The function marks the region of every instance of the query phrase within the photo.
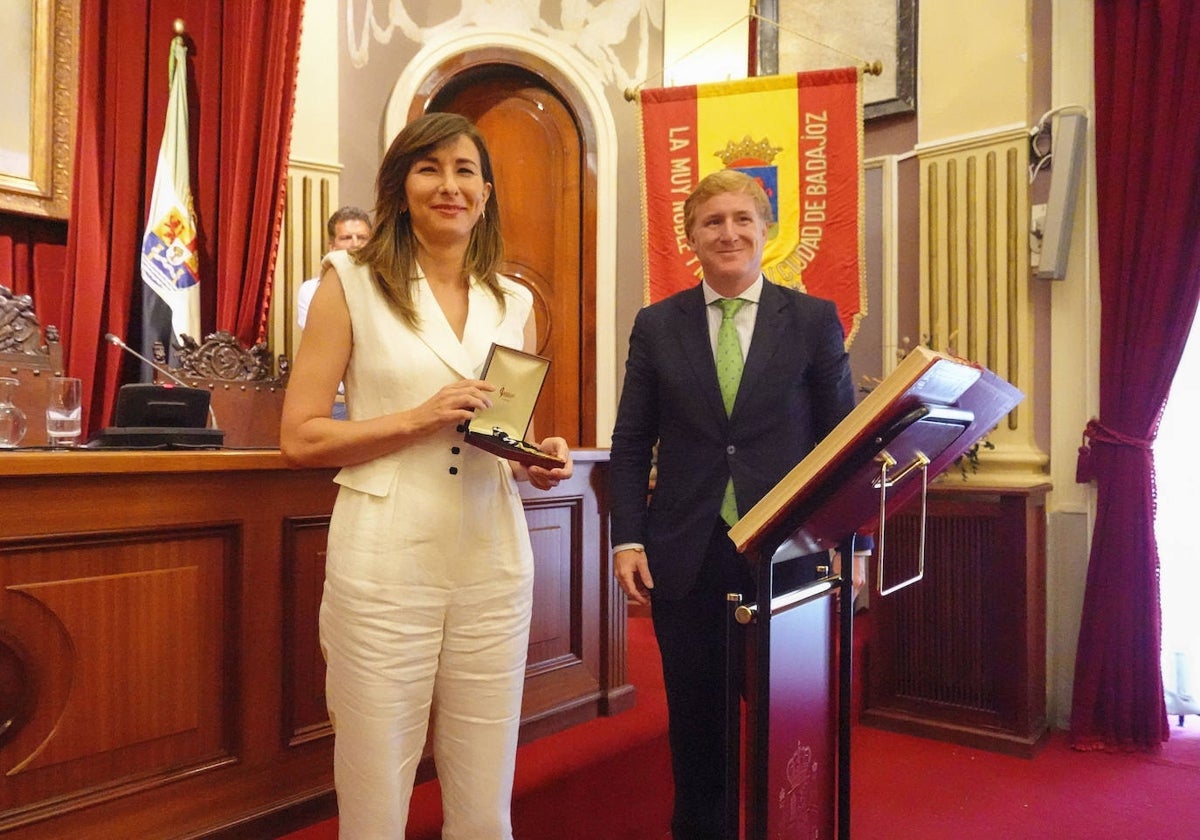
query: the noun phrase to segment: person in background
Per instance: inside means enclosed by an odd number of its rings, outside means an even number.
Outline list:
[[[640,310],[634,323],[610,455],[611,529],[616,580],[631,601],[649,607],[661,656],[667,700],[675,795],[671,826],[674,840],[716,840],[724,837],[726,593],[737,592],[752,600],[756,584],[728,536],[729,527],[761,498],[853,409],[855,398],[842,329],[834,303],[767,282],[762,274],[763,250],[772,216],[769,200],[755,179],[735,170],[723,170],[703,178],[684,204],[686,239],[703,269],[702,283]],[[829,563],[828,553],[778,563],[773,574],[781,592],[817,577],[816,565]],[[723,395],[717,353],[734,354],[745,369]],[[865,553],[856,553],[853,576],[859,585],[865,581]],[[652,460],[656,466],[655,485],[649,488]]]
[[[371,231],[371,219],[366,211],[356,206],[346,205],[335,211],[329,218],[326,225],[327,237],[326,252],[360,248],[369,238]],[[302,331],[305,327],[309,306],[320,280],[320,275],[301,282],[297,295],[297,324]]]
[[[524,467],[464,443],[465,426],[474,411],[490,405],[495,387],[478,378],[492,342],[532,352],[536,337],[532,294],[497,271],[503,252],[490,156],[480,132],[461,115],[429,112],[406,126],[393,141],[378,170],[374,231],[363,247],[328,253],[287,391],[281,425],[281,451],[291,465],[337,467],[338,494],[331,520],[319,628],[327,669],[327,702],[335,735],[334,768],[341,840],[393,840],[404,836],[412,788],[430,724],[442,796],[445,840],[510,840],[510,805],[532,605],[533,555],[517,481],[547,490],[572,475],[571,453],[563,437],[546,437],[539,447],[564,460],[563,468]],[[333,421],[329,415],[339,381],[345,381],[348,421]]]
[[[327,221],[327,252],[360,248],[369,238],[371,230],[370,218],[366,211],[356,206],[346,205],[334,212]],[[298,290],[297,299],[297,324],[302,332],[305,328],[308,310],[313,296],[320,281],[320,275],[303,282]],[[331,415],[336,419],[346,419],[346,409],[344,401],[344,387],[339,385],[339,396],[334,404]]]

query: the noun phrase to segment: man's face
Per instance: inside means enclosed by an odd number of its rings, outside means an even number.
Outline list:
[[[329,250],[343,250],[361,247],[368,240],[370,233],[370,228],[365,221],[353,219],[335,222],[334,235],[329,244]]]
[[[705,279],[715,289],[724,295],[736,295],[753,283],[761,273],[762,256],[767,234],[767,224],[760,216],[751,195],[729,192],[716,195],[699,206],[696,210],[687,241],[701,263]]]

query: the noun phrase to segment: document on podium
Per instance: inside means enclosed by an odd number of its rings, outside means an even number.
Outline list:
[[[913,474],[922,469],[929,480],[947,469],[1024,398],[1019,390],[984,367],[923,347],[917,347],[832,430],[816,447],[730,529],[729,536],[743,555],[754,549],[771,534],[790,551],[810,553],[836,547],[855,532],[877,524],[882,489],[887,491],[887,505],[898,508],[922,487]],[[880,479],[885,465],[892,477]]]

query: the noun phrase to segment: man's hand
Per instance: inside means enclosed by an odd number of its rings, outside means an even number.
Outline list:
[[[853,555],[852,574],[852,587],[853,595],[856,599],[859,593],[867,583],[867,566],[870,554],[865,552],[855,552]]]
[[[654,585],[645,554],[641,549],[625,549],[614,553],[614,572],[616,580],[629,599],[643,607],[649,604],[649,591]]]
[[[852,594],[855,599],[867,582],[867,565],[870,554],[869,552],[854,552],[851,573]],[[841,575],[842,571],[841,552],[834,550],[833,555],[834,570],[836,574]]]

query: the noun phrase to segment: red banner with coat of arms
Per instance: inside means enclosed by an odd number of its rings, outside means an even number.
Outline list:
[[[862,212],[863,193],[861,71],[856,67],[760,78],[640,91],[646,264],[646,299],[651,303],[698,283],[700,266],[687,244],[683,220],[683,202],[701,178],[720,168],[738,168],[761,182],[776,214],[764,251],[764,273],[773,281],[837,303],[848,347],[866,310]]]

